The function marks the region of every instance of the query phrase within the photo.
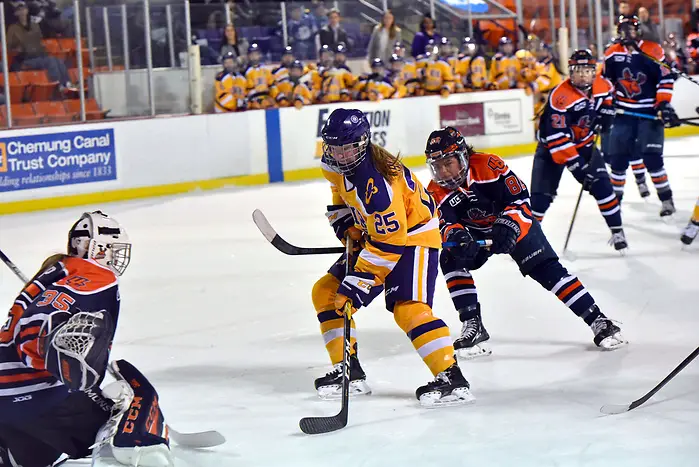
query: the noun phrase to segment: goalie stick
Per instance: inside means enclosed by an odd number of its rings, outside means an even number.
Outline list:
[[[699,347],[698,347],[683,361],[664,379],[656,386],[642,397],[629,404],[611,404],[602,406],[600,410],[603,413],[609,415],[614,415],[624,413],[634,409],[645,403],[681,371],[693,360],[699,355]]]
[[[319,434],[332,432],[344,428],[348,422],[349,400],[350,370],[351,332],[351,311],[352,307],[351,302],[347,301],[343,310],[344,329],[343,329],[344,349],[342,367],[342,384],[341,409],[339,413],[333,416],[325,417],[305,417],[300,420],[299,425],[301,430],[307,434]],[[349,274],[351,261],[349,260],[352,254],[353,242],[351,238],[347,235],[345,248],[347,257],[345,263],[345,274]]]
[[[225,443],[225,437],[220,433],[216,431],[211,431],[188,433],[183,433],[176,430],[169,425],[167,426],[172,440],[180,446],[191,448],[205,448],[217,446]],[[28,280],[17,266],[0,250],[0,258],[13,272],[22,282],[26,284]]]

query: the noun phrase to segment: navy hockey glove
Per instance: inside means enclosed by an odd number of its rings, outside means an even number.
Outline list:
[[[469,231],[465,229],[454,228],[447,233],[446,242],[459,244],[457,246],[445,248],[451,255],[455,259],[460,262],[473,262],[475,258],[478,254],[480,249],[478,244],[473,238]]]
[[[675,127],[680,125],[679,118],[676,113],[670,102],[663,101],[656,105],[655,109],[660,115],[660,117],[666,127]]]
[[[589,166],[586,162],[581,167],[582,157],[576,157],[567,164],[567,168],[578,182],[582,184],[582,189],[589,192],[592,186],[599,178],[595,169]]]
[[[608,132],[611,128],[616,114],[614,107],[605,106],[601,106],[596,117],[594,121],[593,128],[596,133],[604,133]]]
[[[371,289],[375,284],[375,278],[373,274],[360,272],[352,272],[346,276],[338,288],[334,305],[337,310],[342,310],[349,299],[354,308],[358,309],[363,305],[367,305],[369,301]]]
[[[493,242],[492,246],[490,248],[491,253],[496,254],[510,254],[516,248],[517,239],[521,232],[519,225],[512,219],[506,216],[502,216],[497,218],[492,227],[491,233]]]
[[[331,205],[327,207],[326,216],[338,239],[344,241],[346,237],[346,233],[350,228],[354,226],[354,220],[350,208],[345,205]]]

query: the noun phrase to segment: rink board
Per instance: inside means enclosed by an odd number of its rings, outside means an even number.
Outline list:
[[[423,152],[426,138],[433,129],[446,125],[457,126],[476,148],[506,157],[533,153],[535,148],[532,98],[521,89],[457,94],[444,98],[438,96],[310,106],[299,109],[292,108],[250,111],[238,113],[114,121],[4,131],[0,133],[0,215],[81,205],[97,206],[107,202],[167,195],[232,186],[243,186],[318,178],[321,147],[320,131],[325,120],[336,107],[351,106],[363,110],[370,122],[373,142],[401,155],[407,166],[416,167],[424,165]],[[109,174],[94,166],[91,173],[79,166],[75,168],[73,178],[61,173],[60,166],[53,172],[45,167],[49,159],[55,161],[57,134],[88,133],[92,131],[109,131],[113,136]],[[696,115],[699,97],[694,85],[685,80],[678,80],[673,101],[681,118]],[[665,131],[668,137],[698,134],[697,127],[685,126]],[[42,164],[43,176],[51,181],[36,184],[39,188],[27,189],[28,184],[38,179],[36,167]],[[21,141],[38,140],[42,147],[20,146]],[[65,158],[78,156],[66,153]]]

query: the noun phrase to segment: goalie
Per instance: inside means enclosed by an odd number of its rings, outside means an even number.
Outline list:
[[[37,274],[29,281],[13,303],[7,322],[0,329],[0,466],[47,467],[64,460],[88,457],[94,444],[95,466],[107,457],[125,465],[162,467],[172,465],[167,430],[155,390],[141,373],[126,361],[108,362],[119,314],[120,300],[117,277],[123,274],[130,261],[131,245],[125,232],[116,221],[99,211],[83,214],[69,231],[67,254],[54,255],[46,260]],[[108,368],[116,380],[101,392],[100,387]]]

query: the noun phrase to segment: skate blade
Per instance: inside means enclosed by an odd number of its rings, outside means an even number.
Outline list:
[[[342,396],[342,385],[331,385],[329,386],[324,386],[317,389],[319,398],[323,400],[339,400]],[[367,385],[366,381],[360,380],[362,381],[356,381],[350,382],[349,393],[350,397],[365,395],[370,395],[372,392],[371,388]]]
[[[624,347],[630,343],[619,333],[617,333],[612,336],[608,337],[600,342],[599,348],[604,351],[612,351]]]
[[[458,388],[453,390],[452,393],[443,397],[439,391],[423,394],[419,400],[420,405],[425,408],[437,408],[471,404],[475,402],[475,398],[472,394],[469,389],[464,387],[465,388]]]
[[[492,353],[492,349],[485,343],[479,343],[472,347],[466,348],[462,348],[455,351],[458,357],[464,360],[470,360],[482,357],[490,356]]]
[[[660,216],[662,221],[667,225],[670,225],[674,223],[674,219],[675,217],[674,213],[672,214],[667,215],[663,216]]]
[[[628,247],[624,248],[621,249],[617,250],[616,250],[620,255],[622,257],[626,256],[628,251]]]

